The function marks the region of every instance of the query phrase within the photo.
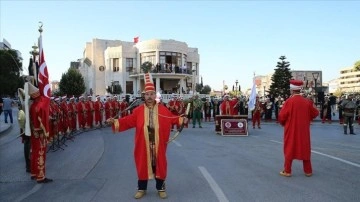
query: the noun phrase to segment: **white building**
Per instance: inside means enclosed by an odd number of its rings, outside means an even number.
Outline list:
[[[344,92],[348,93],[355,92],[360,92],[360,71],[357,71],[353,68],[355,67],[348,67],[340,70],[339,86],[341,91]]]
[[[122,88],[123,94],[138,94],[143,91],[144,86],[143,71],[140,67],[145,62],[151,62],[153,65],[151,71],[156,91],[160,91],[164,94],[168,94],[175,93],[180,94],[192,92],[195,87],[195,83],[199,83],[199,57],[198,49],[189,47],[185,42],[176,41],[171,39],[169,40],[161,40],[155,39],[143,41],[136,43],[117,40],[113,40],[93,39],[92,42],[87,42],[84,50],[83,57],[80,61],[79,70],[84,77],[86,88],[86,93],[92,92],[96,95],[104,95],[107,93],[106,89],[113,84],[119,84]]]
[[[1,42],[0,43],[0,50],[13,50],[17,53],[18,59],[22,62],[23,59],[22,56],[21,52],[17,50],[11,48],[11,44],[5,39],[3,37],[3,41]]]
[[[329,81],[328,84],[328,93],[335,93],[339,88],[339,79],[333,79]]]

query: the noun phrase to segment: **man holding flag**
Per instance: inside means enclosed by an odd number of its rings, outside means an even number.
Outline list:
[[[42,30],[42,24],[39,29],[40,34],[39,41],[39,62],[40,66],[38,74],[38,88],[29,83],[29,89],[28,94],[34,101],[30,108],[30,121],[32,126],[31,130],[31,179],[35,180],[39,183],[45,183],[52,182],[52,179],[46,178],[45,167],[46,157],[47,139],[49,135],[49,117],[50,97],[51,91],[48,76],[47,66],[45,61],[42,44],[42,38],[41,34]]]
[[[255,129],[255,128],[256,122],[259,129],[261,128],[260,125],[260,117],[262,109],[262,105],[259,100],[259,96],[256,94],[256,90],[255,79],[253,81],[253,85],[251,93],[249,98],[249,102],[248,107],[251,112],[252,110],[252,121],[253,129]]]

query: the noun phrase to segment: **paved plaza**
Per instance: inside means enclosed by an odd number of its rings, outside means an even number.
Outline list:
[[[312,142],[312,161],[314,173],[313,177],[305,177],[302,170],[302,163],[294,160],[292,177],[287,178],[279,175],[283,165],[282,141],[283,133],[283,128],[275,123],[263,123],[262,129],[255,129],[249,128],[249,137],[224,137],[215,133],[214,122],[203,122],[203,128],[185,128],[178,138],[168,146],[168,176],[166,183],[168,196],[167,201],[202,201],[206,202],[219,201],[317,201],[360,201],[360,176],[358,172],[360,168],[360,127],[356,124],[355,131],[358,135],[343,135],[343,128],[337,121],[330,124],[323,124],[319,121],[314,121],[311,126]],[[112,133],[110,127],[92,130],[76,135],[74,141],[68,141],[58,151],[48,151],[46,166],[47,177],[54,179],[54,182],[47,184],[38,184],[30,179],[30,175],[25,172],[25,165],[21,140],[18,136],[18,126],[15,122],[10,128],[0,134],[0,201],[110,201],[134,201],[133,196],[136,190],[137,182],[133,154],[134,130],[116,134]],[[141,201],[159,201],[156,191],[154,181],[149,181],[148,193]]]

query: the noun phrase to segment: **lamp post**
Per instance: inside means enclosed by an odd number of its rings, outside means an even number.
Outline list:
[[[264,88],[264,93],[263,91],[264,97],[265,100],[265,90],[266,86],[262,87]]]
[[[193,80],[192,85],[192,90],[194,96],[195,93],[195,82],[196,68],[195,64],[193,64],[192,69],[192,76]]]
[[[317,97],[317,80],[319,76],[319,73],[317,72],[313,72],[312,74],[315,81],[315,103],[317,106],[317,100],[318,102]]]
[[[235,88],[235,94],[237,97],[238,92],[237,94],[238,84],[238,80],[236,78],[235,85],[236,85]]]

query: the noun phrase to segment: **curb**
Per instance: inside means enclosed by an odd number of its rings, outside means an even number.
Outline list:
[[[0,129],[0,135],[6,132],[11,128],[12,128],[12,124],[4,123],[1,123],[2,127]],[[2,125],[4,124],[5,126]]]

